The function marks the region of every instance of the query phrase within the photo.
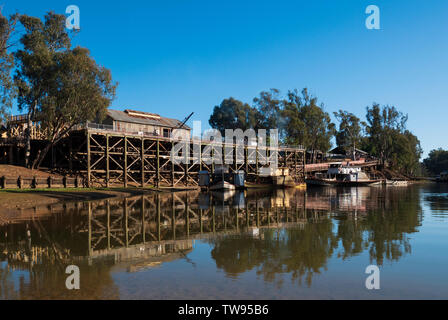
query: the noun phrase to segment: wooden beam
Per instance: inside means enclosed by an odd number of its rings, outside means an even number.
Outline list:
[[[160,143],[159,139],[157,139],[156,146],[156,187],[159,187],[160,185]]]
[[[124,183],[124,187],[127,188],[128,180],[127,169],[127,138],[125,135],[124,140],[124,147],[123,154],[124,160],[123,173]]]
[[[141,141],[141,155],[140,153],[141,161],[141,187],[144,188],[145,186],[145,159],[144,161],[145,154],[144,143],[144,139],[142,136]],[[143,198],[143,202],[142,206],[144,204],[144,200]]]
[[[106,187],[109,188],[110,184],[110,172],[109,153],[109,136],[110,135],[106,134]]]
[[[87,187],[91,188],[91,152],[90,147],[91,149],[90,142],[90,136],[91,136],[89,132],[87,132]]]

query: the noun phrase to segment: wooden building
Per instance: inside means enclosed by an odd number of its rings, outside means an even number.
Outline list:
[[[106,118],[101,121],[101,125],[105,125],[103,127],[99,126],[98,129],[112,130],[132,134],[155,136],[158,136],[166,138],[170,138],[174,129],[179,129],[178,134],[186,137],[190,137],[191,128],[184,124],[179,120],[163,117],[157,114],[127,109],[123,111],[108,109]],[[90,124],[91,126],[95,126],[95,124]]]

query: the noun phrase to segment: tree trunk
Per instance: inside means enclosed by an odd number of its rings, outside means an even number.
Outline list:
[[[33,162],[32,168],[35,169],[39,169],[44,159],[48,152],[54,144],[54,142],[49,141],[47,145],[41,150],[39,152],[36,158]]]
[[[25,136],[26,140],[25,147],[25,165],[28,169],[30,167],[30,163],[31,143],[31,132],[32,122],[34,115],[34,111],[36,106],[36,102],[34,105],[29,108],[27,116],[27,127],[25,131]]]

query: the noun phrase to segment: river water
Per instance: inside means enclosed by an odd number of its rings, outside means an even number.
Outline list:
[[[0,299],[448,299],[448,184],[422,184],[396,187],[330,188],[311,188],[306,191],[294,190],[264,190],[229,193],[203,193],[197,192],[155,193],[130,198],[83,202],[72,202],[27,210],[0,226]],[[73,264],[79,268],[80,290],[66,288],[66,267]],[[366,289],[366,269],[370,264],[379,267],[379,289]]]

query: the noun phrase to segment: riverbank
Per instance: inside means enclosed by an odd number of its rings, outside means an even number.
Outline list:
[[[0,215],[5,211],[18,210],[32,208],[38,206],[43,206],[53,204],[58,202],[73,201],[80,201],[97,200],[115,197],[125,197],[142,194],[155,191],[154,189],[120,188],[69,188],[67,189],[44,189],[22,190],[18,189],[6,190],[0,190]]]

